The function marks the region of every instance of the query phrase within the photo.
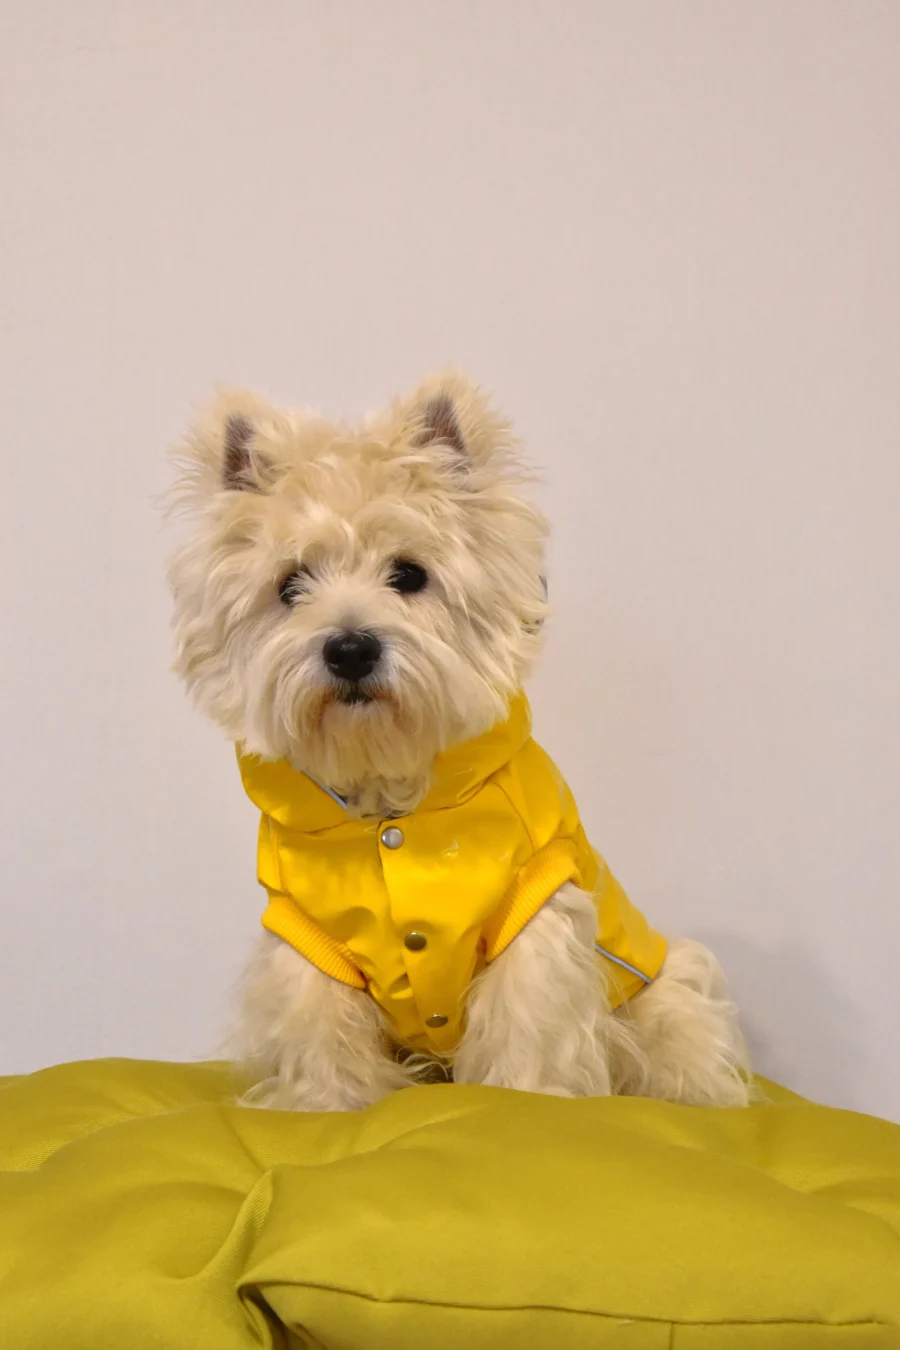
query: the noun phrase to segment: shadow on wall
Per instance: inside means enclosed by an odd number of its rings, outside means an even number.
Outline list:
[[[801,946],[764,947],[735,935],[708,931],[691,933],[713,950],[724,966],[750,1047],[752,1062],[757,1071],[789,1088],[830,1105],[865,1111],[860,1083],[866,1060],[866,1028],[857,1006],[851,1005],[825,970],[817,964],[810,950]]]

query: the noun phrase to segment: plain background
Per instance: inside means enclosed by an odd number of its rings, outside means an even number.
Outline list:
[[[170,672],[164,534],[154,499],[168,481],[163,451],[216,380],[254,385],[273,398],[353,417],[451,359],[494,390],[546,475],[543,499],[555,527],[549,648],[532,689],[538,735],[571,779],[592,837],[657,926],[707,939],[727,964],[762,1070],[824,1101],[899,1117],[900,639],[900,398],[900,6],[893,0],[613,0],[306,3],[302,0],[4,0],[0,22],[2,125],[2,681],[0,1071],[25,1070],[67,1058],[116,1054],[189,1058],[213,1050],[242,957],[258,930],[254,814],[241,792],[229,746],[191,710]]]

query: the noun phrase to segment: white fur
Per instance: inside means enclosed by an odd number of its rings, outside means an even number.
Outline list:
[[[467,1026],[454,1059],[454,1080],[570,1096],[607,1095],[611,1089],[608,1042],[613,1023],[594,947],[596,907],[592,898],[570,884],[550,899],[501,956],[476,979],[467,999]]]
[[[752,1082],[747,1047],[740,1029],[735,1008],[726,995],[724,975],[714,955],[699,943],[684,939],[671,941],[664,965],[655,982],[616,1012],[617,1021],[628,1029],[629,1036],[612,1042],[611,1070],[615,1091],[707,1106],[745,1106],[751,1098]]]
[[[329,977],[275,935],[263,933],[244,978],[242,1016],[234,1035],[233,1048],[258,1081],[244,1097],[245,1104],[283,1109],[315,1111],[351,1110],[364,1107],[412,1081],[392,1054],[382,1012],[366,992],[357,990]]]
[[[355,427],[327,422],[315,413],[283,413],[248,393],[223,394],[198,421],[182,448],[175,497],[193,524],[172,562],[177,668],[201,707],[236,741],[264,758],[283,759],[346,796],[357,815],[408,813],[423,799],[437,752],[481,733],[502,717],[542,644],[545,521],[522,490],[527,480],[511,430],[465,377],[451,372],[426,381],[408,397]],[[455,1080],[573,1096],[628,1092],[702,1104],[731,1105],[747,1102],[749,1073],[743,1042],[714,957],[696,943],[674,942],[656,983],[613,1013],[594,944],[596,916],[592,898],[569,885],[558,891],[468,992],[466,1028],[452,1064]],[[357,1109],[423,1077],[427,1066],[392,1043],[384,1016],[368,995],[329,978],[277,938],[265,935],[248,970],[236,1043],[258,1082],[246,1099],[254,1104],[304,1110]],[[375,633],[384,648],[381,665],[358,686],[370,701],[352,704],[322,658],[328,636],[354,626]],[[428,570],[428,586],[419,593],[399,594],[389,583],[396,559],[412,560]],[[285,604],[278,586],[300,568],[303,581]]]
[[[552,897],[502,956],[480,976],[471,989],[467,1003],[467,1026],[453,1065],[455,1079],[571,1096],[604,1095],[612,1091],[701,1105],[745,1105],[749,1099],[749,1062],[733,1006],[724,996],[724,978],[713,954],[696,942],[673,941],[656,981],[612,1013],[595,946],[596,911],[592,897],[569,884]]]

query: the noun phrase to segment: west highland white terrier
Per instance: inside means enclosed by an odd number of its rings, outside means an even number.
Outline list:
[[[257,871],[268,896],[261,939],[247,971],[235,1041],[256,1082],[246,1100],[265,1106],[317,1111],[355,1109],[440,1072],[454,1081],[573,1096],[627,1093],[707,1105],[745,1105],[751,1089],[744,1045],[717,960],[695,941],[667,940],[650,928],[589,844],[565,780],[534,740],[522,686],[543,640],[545,520],[527,496],[528,479],[514,436],[477,387],[457,372],[426,380],[409,396],[352,428],[313,414],[281,411],[247,392],[222,394],[181,446],[176,494],[193,523],[171,566],[178,670],[199,704],[236,744],[244,788],[261,813]]]

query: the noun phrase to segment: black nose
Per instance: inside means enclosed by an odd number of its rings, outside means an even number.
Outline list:
[[[381,643],[374,634],[364,631],[350,631],[332,635],[326,641],[323,648],[324,659],[330,671],[335,675],[349,681],[357,682],[371,674],[378,662],[381,654]]]

